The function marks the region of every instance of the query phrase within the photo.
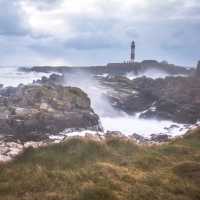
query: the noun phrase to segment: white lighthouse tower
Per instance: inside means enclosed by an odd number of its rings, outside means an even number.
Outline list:
[[[135,43],[136,42],[132,41],[131,46],[131,63],[134,63],[135,59]]]

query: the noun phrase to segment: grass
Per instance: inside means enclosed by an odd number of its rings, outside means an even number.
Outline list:
[[[200,129],[196,129],[182,138],[177,139],[167,144],[156,146],[138,146],[132,141],[114,138],[111,138],[101,142],[96,141],[83,138],[73,138],[61,144],[57,144],[42,148],[36,149],[29,148],[15,160],[9,163],[0,165],[0,200],[99,200],[176,200],[200,200]]]

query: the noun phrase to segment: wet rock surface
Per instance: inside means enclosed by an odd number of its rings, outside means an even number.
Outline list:
[[[54,141],[46,140],[36,141],[32,141],[32,140],[24,142],[25,141],[20,140],[20,138],[15,138],[17,137],[13,136],[9,135],[11,136],[1,136],[0,139],[0,163],[10,161],[23,152],[25,149],[30,148],[37,148],[48,145],[49,144],[53,142]]]
[[[44,76],[40,79],[33,81],[33,84],[52,85],[63,85],[64,79],[65,78],[64,75],[60,74],[62,75],[55,74],[51,74],[48,79],[46,76]]]
[[[136,140],[137,143],[142,144],[152,144],[150,143],[155,144],[164,143],[169,141],[171,139],[169,135],[165,134],[152,134],[151,137],[147,138],[138,134],[135,133],[133,134],[129,137],[135,140]]]
[[[125,78],[113,77],[115,78],[106,78],[102,79],[102,83],[111,88],[116,92],[114,93],[110,93],[108,94],[113,105],[117,108],[121,109],[129,114],[133,114],[141,111],[140,117],[145,118],[151,118],[168,119],[176,122],[183,123],[195,123],[200,117],[200,79],[194,76],[190,76],[188,77],[168,77],[164,79],[153,79],[144,77],[135,79],[132,81],[128,80]]]
[[[167,77],[163,79],[154,79],[145,77],[137,78],[133,80],[129,80],[128,78],[121,76],[110,76],[106,77],[95,77],[100,83],[105,91],[105,96],[109,99],[111,103],[116,109],[121,110],[127,113],[132,115],[139,112],[141,118],[156,118],[170,120],[180,123],[195,123],[200,117],[200,80],[198,76],[192,76],[184,77],[180,76],[176,77]],[[64,84],[64,80],[67,79],[67,74],[61,75],[53,75],[48,79],[38,81],[38,83],[43,84]]]
[[[65,87],[48,82],[48,83],[41,85],[36,84],[30,85],[20,85],[17,87],[0,88],[0,162],[10,161],[27,148],[31,147],[36,148],[64,140],[68,136],[64,133],[66,130],[73,131],[89,130],[100,131],[101,127],[99,123],[99,117],[94,112],[91,107],[90,99],[88,97],[83,91],[78,88],[72,87]],[[54,82],[56,77],[52,76]],[[47,81],[48,80],[43,78],[42,81]]]
[[[99,124],[99,119],[90,106],[90,100],[84,92],[77,88],[67,87],[52,85],[42,85],[29,85],[27,86],[21,85],[15,88],[14,87],[4,88],[0,90],[0,135],[17,135],[21,138],[31,138],[29,137],[43,138],[45,134],[57,133],[67,128],[84,128],[95,127],[96,130],[100,129]]]

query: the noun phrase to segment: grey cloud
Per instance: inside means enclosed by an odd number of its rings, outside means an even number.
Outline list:
[[[0,0],[0,34],[3,35],[23,35],[27,34],[28,30],[28,26],[25,20],[24,19],[23,14],[21,11],[17,1],[16,0],[10,1]]]
[[[200,4],[198,5],[196,5],[191,7],[184,11],[183,11],[182,15],[185,16],[189,17],[193,17],[197,19],[200,19]]]
[[[195,18],[199,16],[199,0],[189,8],[184,8],[186,0],[168,1],[148,0],[149,4],[148,19],[142,20],[135,20],[134,15],[134,8],[129,18],[123,15],[119,18],[112,17],[112,13],[109,16],[108,12],[117,12],[119,7],[119,4],[113,5],[114,1],[108,2],[113,9],[109,10],[109,6],[106,6],[107,1],[100,2],[101,8],[105,10],[105,16],[89,16],[84,12],[80,15],[73,15],[67,16],[65,20],[69,23],[74,34],[68,39],[59,38],[59,36],[51,36],[47,34],[40,33],[33,35],[20,8],[19,4],[17,0],[0,0],[0,40],[1,46],[0,53],[0,57],[3,63],[17,63],[32,64],[37,57],[42,57],[46,59],[62,59],[74,65],[100,64],[104,64],[111,61],[122,61],[129,58],[129,48],[131,40],[136,39],[136,55],[138,60],[147,59],[156,59],[167,60],[170,62],[184,64],[191,64],[200,58],[200,51],[198,51],[200,42],[200,24],[198,20],[188,19],[176,20],[178,19],[169,20],[168,17],[183,13],[191,16]],[[63,0],[28,0],[34,4],[41,12],[45,9],[50,10],[58,7]]]
[[[81,50],[88,49],[86,50],[108,49],[113,49],[117,50],[127,49],[131,40],[140,38],[139,37],[139,35],[133,25],[128,26],[125,24],[116,20],[109,20],[111,21],[101,20],[87,19],[86,22],[83,20],[75,23],[76,25],[76,32],[75,37],[71,38],[71,39],[65,42],[65,48],[73,48]]]
[[[53,9],[57,6],[60,6],[58,5],[64,1],[62,0],[33,0],[35,1],[29,0],[33,5],[34,3],[34,7],[35,5],[38,9],[42,10]]]
[[[174,48],[174,44],[173,46],[174,43],[176,47],[185,48],[191,48],[191,51],[193,51],[192,46],[196,49],[199,47],[197,46],[200,42],[199,33],[200,35],[200,24],[199,22],[195,23],[191,23],[186,21],[178,21],[172,25],[169,36],[169,38],[168,38],[172,45],[172,48]],[[168,45],[168,49],[170,46],[171,45]],[[169,27],[170,29],[170,26]]]
[[[125,39],[126,31],[121,27],[119,27],[123,24],[120,24],[118,20],[114,19],[107,20],[106,18],[95,18],[95,19],[89,16],[75,16],[77,17],[72,17],[70,20],[70,24],[71,24],[75,33],[73,37],[65,42],[64,43],[65,48],[83,49],[94,50],[98,49],[115,48],[123,47],[125,42],[126,42],[126,37]]]
[[[171,16],[172,16],[181,9],[182,9],[183,5],[184,5],[184,1],[180,2],[179,0],[175,1],[171,1],[167,0],[163,1],[155,0],[150,0],[149,6],[149,10],[148,11],[150,14],[150,16],[155,16],[159,19],[164,17],[165,18]]]
[[[35,39],[28,45],[27,45],[29,49],[33,50],[34,51],[39,53],[40,54],[46,55],[54,57],[60,56],[64,56],[65,53],[64,52],[65,50],[63,46],[63,43],[55,39],[51,38],[46,38],[48,39],[43,38],[37,39],[39,38]]]
[[[102,49],[116,47],[117,45],[117,43],[112,41],[113,40],[109,40],[104,37],[100,36],[91,36],[87,37],[87,36],[85,37],[80,37],[74,38],[66,42],[65,45],[66,48],[83,49],[89,49],[93,50],[98,49]]]

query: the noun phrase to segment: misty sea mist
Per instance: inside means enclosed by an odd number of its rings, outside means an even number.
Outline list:
[[[0,75],[0,84],[3,84],[5,88],[6,87],[11,86],[15,87],[19,85],[20,84],[30,84],[35,80],[41,79],[43,76],[47,76],[47,77],[51,75],[53,73],[31,72],[27,73],[23,71],[20,71],[18,67],[1,67],[0,70],[1,70]]]
[[[122,111],[118,110],[114,108],[109,100],[106,96],[106,93],[109,93],[109,90],[104,86],[92,75],[82,71],[77,72],[69,74],[65,74],[65,85],[67,86],[80,87],[83,91],[87,93],[91,100],[92,107],[97,114],[99,115],[101,123],[105,131],[119,131],[126,135],[131,135],[135,133],[143,136],[149,138],[153,134],[167,134],[172,137],[184,134],[186,131],[185,124],[178,124],[171,121],[166,120],[152,119],[145,119],[139,118],[139,113],[133,115],[129,115]],[[143,74],[140,76],[144,76],[152,78],[164,78],[169,75],[161,71],[151,71]]]

